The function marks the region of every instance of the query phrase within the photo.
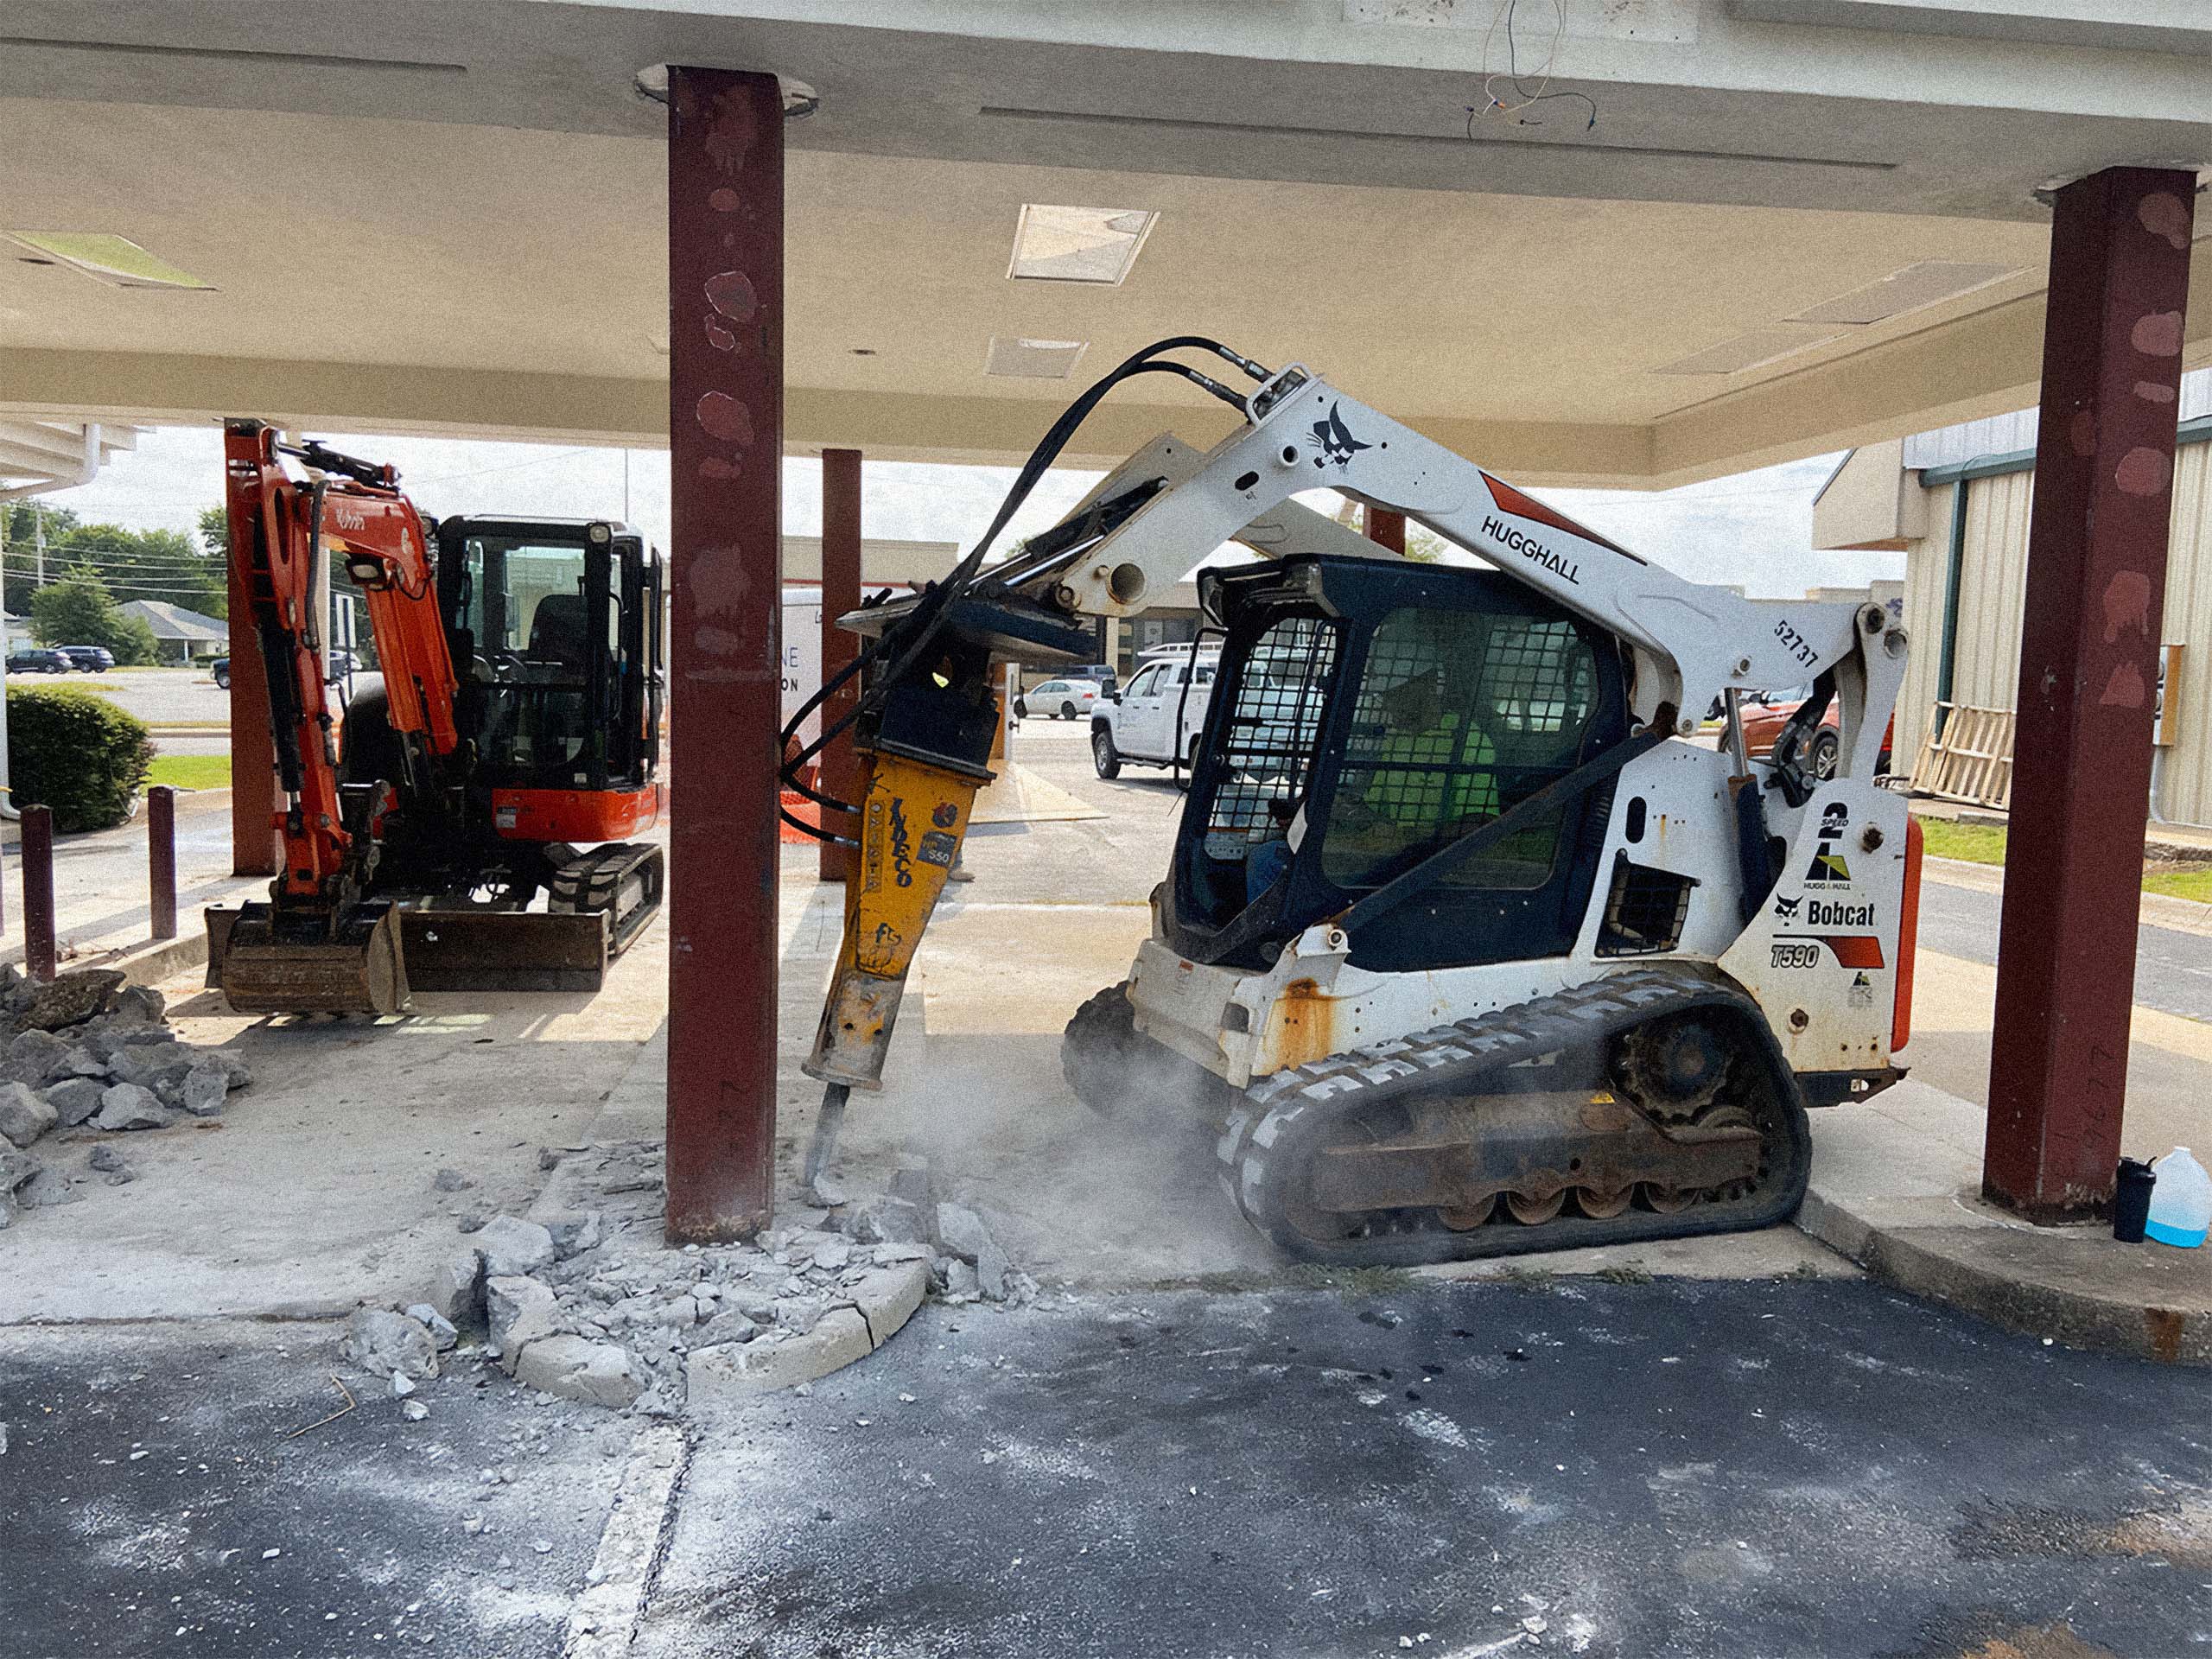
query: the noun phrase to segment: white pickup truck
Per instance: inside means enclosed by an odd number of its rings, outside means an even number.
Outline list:
[[[1193,663],[1188,650],[1146,660],[1117,696],[1099,702],[1092,710],[1091,744],[1096,773],[1103,779],[1116,779],[1124,763],[1181,766],[1187,776],[1203,730],[1217,670],[1217,656],[1200,653]]]

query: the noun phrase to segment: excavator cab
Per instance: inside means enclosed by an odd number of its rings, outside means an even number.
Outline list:
[[[460,681],[458,724],[477,747],[480,781],[489,789],[496,832],[509,840],[548,842],[614,841],[652,825],[659,808],[658,733],[664,685],[661,558],[633,528],[599,521],[452,518],[438,525],[439,601]]]

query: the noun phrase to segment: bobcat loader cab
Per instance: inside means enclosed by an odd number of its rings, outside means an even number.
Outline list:
[[[1133,614],[1223,542],[1239,538],[1273,563],[1202,573],[1201,605],[1223,645],[1190,793],[1147,941],[1127,977],[1077,1013],[1063,1054],[1077,1093],[1106,1113],[1189,1105],[1214,1115],[1224,1185],[1245,1217],[1293,1255],[1346,1263],[1402,1263],[1764,1225],[1795,1211],[1809,1161],[1805,1108],[1871,1093],[1902,1074],[1916,862],[1904,801],[1873,781],[1880,741],[1903,674],[1905,637],[1877,606],[1753,602],[1655,568],[1295,366],[1274,374],[1222,350],[1259,385],[1249,396],[1191,377],[1240,408],[1245,424],[1203,457],[1164,440],[1115,473],[1069,518],[985,583],[965,564],[945,586],[936,632],[988,654],[995,632],[1034,647],[1048,618]],[[842,1087],[871,1083],[896,1001],[855,961],[841,970],[809,1070]],[[1491,567],[1402,563],[1287,499],[1319,484],[1409,516]],[[1816,689],[1764,763],[1745,759],[1734,707],[1743,693],[1810,680]],[[1804,757],[1831,703],[1840,715],[1835,775],[1815,778]],[[855,617],[908,664],[931,654],[895,616]],[[898,664],[870,690],[887,729],[901,697]],[[1719,747],[1698,741],[1697,712],[1719,701],[1728,716]],[[849,895],[849,946],[871,925],[865,877]]]

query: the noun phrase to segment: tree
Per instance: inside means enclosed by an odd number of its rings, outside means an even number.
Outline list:
[[[58,544],[64,552],[79,556],[64,563],[86,564],[97,572],[119,603],[139,599],[168,601],[218,618],[226,614],[227,589],[226,563],[222,556],[211,556],[190,537],[168,530],[131,531],[111,524],[80,524],[67,531]],[[49,574],[54,562],[49,551]]]
[[[207,554],[215,558],[227,560],[229,550],[229,537],[226,505],[219,505],[204,510],[198,519],[198,531],[202,544]]]
[[[227,614],[227,561],[222,554],[211,554],[191,537],[169,530],[134,531],[117,524],[84,522],[65,509],[45,512],[44,578],[51,583],[69,568],[82,567],[96,573],[118,602],[144,599],[174,603],[220,619]],[[4,563],[5,605],[15,614],[27,614],[40,583],[41,563],[34,544],[26,504],[17,504],[10,515]]]
[[[91,645],[106,647],[122,665],[157,661],[157,645],[150,627],[143,619],[124,613],[98,573],[79,567],[35,594],[29,601],[34,635],[44,645]]]

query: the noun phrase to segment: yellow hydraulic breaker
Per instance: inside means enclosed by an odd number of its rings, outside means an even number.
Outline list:
[[[840,625],[874,639],[860,661],[869,671],[855,716],[855,748],[864,766],[861,789],[849,807],[824,798],[824,804],[851,812],[859,833],[847,878],[843,938],[815,1043],[803,1070],[828,1085],[804,1165],[804,1180],[820,1197],[850,1089],[878,1090],[907,976],[927,924],[960,853],[977,790],[995,776],[989,766],[1001,730],[1001,703],[995,684],[1000,664],[1024,658],[1073,660],[1093,649],[1091,631],[988,582],[971,589],[962,581],[911,598],[865,607],[840,619]]]
[[[959,851],[976,790],[990,776],[879,751],[866,756],[859,853],[848,875],[842,944],[806,1073],[832,1084],[880,1090],[885,1057],[912,957]]]

